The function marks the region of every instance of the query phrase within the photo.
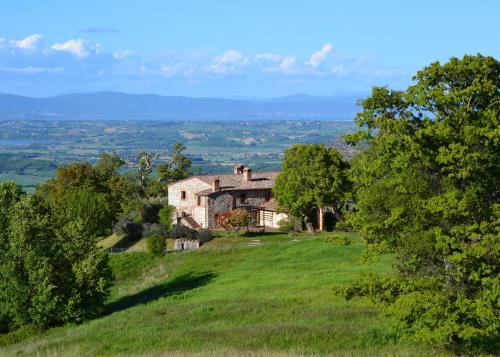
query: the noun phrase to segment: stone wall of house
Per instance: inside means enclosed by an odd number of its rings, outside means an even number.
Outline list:
[[[193,207],[193,215],[192,213],[193,218],[201,227],[202,228],[206,228],[208,227],[207,218],[207,209],[205,205],[204,206],[204,201],[208,198],[206,197],[201,197],[202,203],[201,201],[201,206],[197,206]]]
[[[215,215],[233,210],[239,208],[246,208],[260,206],[266,202],[266,198],[269,197],[269,190],[242,190],[240,191],[220,191],[216,193],[212,193],[208,199],[208,206],[207,219],[209,228],[214,228],[214,223]],[[246,195],[244,204],[242,201],[242,194]]]
[[[203,227],[207,227],[206,217],[207,197],[201,197],[200,207],[199,207],[195,193],[203,190],[210,189],[211,185],[196,178],[192,178],[169,185],[168,190],[168,204],[176,207],[177,217],[179,217],[183,214],[192,216],[195,221]],[[181,194],[182,190],[186,192],[186,198],[182,199]]]
[[[284,213],[280,213],[274,212],[273,214],[272,227],[275,228],[279,228],[279,222],[284,219],[287,219],[288,215]]]

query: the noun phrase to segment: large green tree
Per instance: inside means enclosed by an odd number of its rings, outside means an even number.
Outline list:
[[[49,179],[45,184],[37,186],[36,195],[43,197],[47,202],[51,203],[66,221],[80,219],[89,222],[88,228],[96,228],[90,232],[99,236],[107,228],[111,228],[112,223],[116,221],[130,205],[130,201],[138,199],[140,189],[134,180],[125,175],[121,175],[119,171],[125,162],[114,152],[112,154],[102,153],[100,158],[94,166],[86,162],[81,163],[77,162],[66,166],[59,167],[54,178]],[[81,215],[86,211],[85,217]]]
[[[60,226],[52,206],[39,196],[27,196],[15,203],[10,210],[7,238],[0,254],[0,325],[5,330],[12,330],[24,325],[31,324],[43,327],[48,327],[70,322],[80,322],[97,316],[103,311],[105,298],[107,298],[112,277],[107,255],[96,246],[95,237],[90,236],[84,222],[80,220],[73,221]]]
[[[163,183],[167,184],[173,182],[186,178],[190,175],[189,170],[191,165],[191,161],[184,153],[186,147],[178,142],[173,145],[171,154],[169,159],[165,162],[160,164],[157,168],[158,176],[158,180]]]
[[[353,178],[356,185],[356,211],[352,219],[367,242],[394,251],[397,256],[397,275],[389,279],[379,279],[373,276],[365,277],[345,291],[348,297],[365,294],[386,305],[397,318],[398,331],[413,338],[457,349],[498,350],[500,322],[500,254],[499,229],[500,225],[500,63],[495,58],[478,55],[455,58],[444,64],[436,62],[416,73],[414,84],[404,91],[375,87],[370,97],[361,102],[364,110],[356,116],[359,132],[347,137],[348,141],[358,146],[361,152],[353,161]]]
[[[290,214],[302,218],[309,215],[314,210],[329,205],[339,208],[344,202],[350,186],[347,176],[348,163],[344,161],[339,151],[333,147],[329,148],[322,144],[296,144],[286,150],[282,163],[282,170],[278,176],[273,191],[276,200],[281,208]]]
[[[81,220],[90,235],[103,236],[110,233],[113,222],[113,214],[109,200],[109,195],[102,193],[98,193],[85,186],[71,191],[66,194],[65,201],[56,207],[56,210],[59,214],[60,219],[65,222]]]
[[[7,249],[9,245],[9,235],[10,217],[12,213],[12,210],[15,205],[26,194],[13,182],[0,182],[0,267],[8,263],[5,254],[3,254]],[[5,307],[7,296],[0,291],[0,334],[8,331],[10,323],[9,313]],[[2,288],[1,283],[1,274],[0,277],[0,289]]]

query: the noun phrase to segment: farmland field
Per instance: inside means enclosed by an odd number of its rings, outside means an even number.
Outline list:
[[[123,157],[131,157],[144,150],[159,152],[166,156],[170,147],[177,141],[182,142],[187,148],[186,152],[193,162],[192,170],[197,173],[226,172],[234,162],[250,165],[256,170],[274,170],[279,168],[283,150],[295,143],[322,143],[336,146],[347,156],[352,155],[351,149],[342,142],[341,135],[354,130],[354,123],[350,121],[282,121],[218,122],[121,121],[30,121],[24,120],[0,121],[0,181],[12,179],[29,191],[38,183],[43,182],[54,174],[56,167],[75,161],[84,161],[95,162],[101,152],[115,150]]]

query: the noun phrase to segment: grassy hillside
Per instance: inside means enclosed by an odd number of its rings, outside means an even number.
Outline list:
[[[365,264],[360,261],[362,246],[356,243],[345,246],[338,246],[305,236],[298,236],[295,242],[285,235],[271,234],[264,237],[230,238],[217,238],[198,251],[170,254],[161,258],[151,258],[143,253],[126,253],[113,255],[111,261],[117,281],[108,304],[106,316],[78,326],[69,326],[53,329],[42,335],[0,349],[0,355],[30,354],[35,355],[114,355],[171,353],[175,355],[239,355],[280,356],[314,354],[340,355],[426,355],[430,352],[423,347],[397,343],[383,315],[367,300],[345,301],[332,295],[332,286],[350,282],[359,272],[374,271],[384,274],[390,273],[390,256],[376,263]],[[261,246],[249,246],[252,240],[260,240]]]

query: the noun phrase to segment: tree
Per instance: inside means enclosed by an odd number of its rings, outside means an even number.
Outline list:
[[[149,176],[153,171],[154,165],[156,161],[160,155],[159,153],[154,153],[144,151],[138,154],[136,161],[125,160],[130,169],[135,173],[136,177],[140,184],[142,196],[146,192]]]
[[[104,302],[107,297],[112,277],[106,254],[97,248],[94,237],[90,236],[82,221],[70,222],[61,227],[57,225],[57,220],[51,205],[38,196],[29,196],[23,198],[13,206],[10,214],[7,245],[0,252],[0,314],[5,328],[12,330],[24,325],[32,324],[44,327],[56,326],[68,322],[80,322],[98,316],[103,310]]]
[[[171,229],[173,224],[176,211],[176,207],[171,205],[167,204],[160,209],[158,215],[160,225],[161,224],[165,226],[167,230]]]
[[[11,181],[12,182],[0,182],[0,206],[2,209],[0,216],[0,250],[2,250],[7,236],[8,222],[10,214],[10,211],[14,205],[16,203],[26,194],[21,188]]]
[[[113,222],[113,214],[110,208],[108,200],[108,195],[101,193],[96,193],[87,187],[83,187],[71,191],[66,194],[65,200],[62,204],[57,206],[56,209],[64,222],[76,221],[80,220],[84,225],[90,235],[101,236],[106,235],[107,231],[111,229]]]
[[[7,263],[5,255],[1,253],[5,252],[9,244],[9,222],[12,209],[18,201],[19,202],[26,193],[13,182],[2,182],[0,185],[0,205],[1,209],[0,218],[0,267]],[[8,331],[10,322],[9,314],[4,304],[7,297],[0,290],[0,333],[4,333]],[[0,279],[0,288],[2,287]]]
[[[125,163],[115,151],[110,154],[105,152],[101,153],[100,157],[94,167],[97,174],[100,177],[101,181],[107,181],[114,177],[119,175],[119,170]]]
[[[316,209],[321,208],[327,205],[332,205],[338,209],[343,205],[347,194],[350,190],[350,185],[347,175],[348,163],[343,160],[341,154],[333,147],[328,148],[321,144],[296,144],[286,150],[282,163],[282,172],[278,175],[273,192],[276,200],[281,208],[285,209],[287,213],[302,218],[309,215]]]
[[[50,179],[44,184],[40,186],[37,186],[37,194],[54,203],[59,204],[63,203],[68,192],[81,187],[86,186],[97,192],[103,192],[106,190],[103,182],[99,180],[99,176],[93,166],[86,162],[76,162],[66,166],[60,167],[57,169],[55,177]]]
[[[178,142],[173,145],[170,159],[167,162],[159,164],[157,169],[158,175],[158,179],[161,183],[168,184],[189,177],[189,169],[191,165],[191,160],[183,153],[186,149],[184,145]]]
[[[350,143],[357,145],[361,152],[353,162],[353,179],[355,183],[356,211],[352,220],[368,243],[384,247],[396,253],[398,274],[388,279],[365,277],[345,291],[345,296],[370,295],[374,300],[385,304],[397,320],[398,331],[417,340],[435,343],[449,348],[477,353],[485,350],[498,351],[500,322],[498,306],[500,298],[500,241],[500,190],[500,63],[493,58],[479,55],[454,58],[444,65],[436,62],[418,72],[414,79],[415,83],[405,91],[374,88],[371,96],[361,102],[364,110],[355,118],[360,130],[347,138]]]
[[[139,194],[139,189],[133,180],[125,175],[120,175],[119,170],[125,163],[114,151],[112,154],[102,153],[100,158],[94,166],[86,162],[81,163],[77,162],[64,167],[59,167],[54,178],[49,179],[46,183],[37,187],[36,194],[42,197],[52,204],[56,207],[62,207],[67,206],[68,200],[73,199],[76,191],[82,190],[89,194],[92,192],[97,196],[102,196],[107,203],[108,210],[111,214],[111,224],[117,220],[130,205],[130,201],[138,198]]]

